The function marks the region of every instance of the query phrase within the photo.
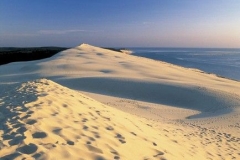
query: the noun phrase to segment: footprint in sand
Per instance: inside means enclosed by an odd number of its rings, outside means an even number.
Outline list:
[[[87,122],[89,120],[87,118],[83,118],[82,121],[83,122]]]
[[[91,127],[95,129],[98,130],[98,127],[96,126],[93,126]]]
[[[88,150],[93,152],[102,154],[104,152],[102,150],[89,144],[85,146],[89,149]]]
[[[154,141],[153,144],[154,146],[158,146],[157,145]]]
[[[7,143],[9,143],[9,145],[14,146],[12,145],[17,145],[23,142],[23,140],[27,137],[23,136],[17,136],[15,137]]]
[[[30,143],[29,145],[26,145],[19,148],[16,150],[24,154],[31,154],[37,151],[38,147],[34,144]]]
[[[88,130],[88,126],[85,126],[84,124],[83,128],[84,130]]]
[[[35,138],[43,138],[47,137],[47,134],[44,132],[36,132],[32,134],[32,137]]]
[[[67,108],[69,106],[65,104],[61,105],[65,108]]]
[[[41,145],[45,147],[45,148],[50,150],[51,149],[55,147],[56,147],[56,145],[51,143],[47,143],[45,144],[39,144]]]
[[[58,133],[59,135],[62,129],[60,128],[56,128],[52,130],[53,133],[58,135]]]
[[[97,134],[93,136],[96,138],[102,138]]]
[[[164,153],[160,151],[157,151],[158,153],[152,157],[156,157],[164,155]]]
[[[32,157],[36,159],[48,159],[44,156],[44,152],[40,152],[35,154],[32,156]]]
[[[32,125],[36,123],[37,121],[33,119],[30,119],[26,121],[26,124]]]
[[[89,137],[90,142],[91,141],[95,141],[95,139],[91,137]]]
[[[19,119],[22,120],[27,119],[32,116],[28,114]]]
[[[72,141],[68,140],[67,143],[69,145],[73,145],[76,144]]]
[[[164,156],[163,158],[164,152],[156,150],[157,153],[154,155],[152,156],[155,158],[160,158],[160,160],[167,160]]]
[[[111,152],[114,156],[114,160],[119,160],[120,158],[119,153],[116,151],[111,151]]]
[[[137,134],[133,132],[130,132],[132,135],[137,136]]]
[[[114,160],[119,160],[121,158],[118,156],[114,156]]]
[[[26,127],[21,127],[17,129],[16,132],[21,134],[27,131]]]
[[[107,130],[114,130],[114,128],[110,126],[106,127]]]
[[[124,140],[126,138],[124,137],[120,134],[117,133],[115,137],[116,138],[123,144],[127,142]]]
[[[21,123],[15,123],[17,124],[13,124],[12,127],[15,128],[23,127],[24,125]]]

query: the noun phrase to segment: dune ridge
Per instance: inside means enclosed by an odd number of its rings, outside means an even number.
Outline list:
[[[35,159],[54,159],[56,155],[58,159],[128,159],[238,159],[240,155],[238,149],[240,145],[240,82],[219,77],[193,69],[185,68],[167,63],[134,56],[85,44],[61,52],[50,58],[36,61],[11,63],[0,67],[0,120],[2,121],[0,129],[1,136],[0,143],[0,159],[20,159],[24,158]]]

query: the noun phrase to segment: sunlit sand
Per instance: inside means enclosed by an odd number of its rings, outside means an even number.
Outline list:
[[[202,159],[240,159],[240,82],[219,77],[213,74],[208,74],[196,69],[185,68],[167,63],[134,56],[97,47],[86,44],[83,44],[74,48],[63,51],[50,58],[35,61],[11,63],[0,67],[0,136],[0,159],[91,159],[95,160],[110,159]]]

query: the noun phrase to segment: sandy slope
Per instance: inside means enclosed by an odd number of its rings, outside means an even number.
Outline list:
[[[168,159],[231,159],[240,157],[238,149],[240,145],[240,82],[222,78],[193,69],[188,69],[170,64],[129,55],[84,44],[62,52],[50,58],[38,61],[12,63],[0,67],[0,106],[0,118],[4,120],[1,127],[0,156],[4,157],[15,156],[46,157],[51,159],[53,155],[65,158],[69,157],[73,158],[100,159],[99,156],[109,159],[117,158],[126,159],[142,159],[146,156],[153,159],[161,159],[158,157],[164,157]],[[81,92],[105,104],[100,103],[86,98],[81,94],[58,85],[48,80],[35,80],[40,78],[47,78],[67,87]],[[105,138],[95,140],[94,135],[86,131],[90,130],[95,132],[93,126],[98,126],[99,133]],[[86,129],[83,118],[92,119]],[[109,107],[106,104],[132,114],[131,115]],[[33,81],[23,85],[22,89],[17,89],[24,81]],[[104,118],[96,112],[96,109],[106,114]],[[85,113],[84,117],[78,116],[79,112]],[[107,125],[111,126],[115,130],[107,129]],[[102,120],[93,121],[97,117]],[[128,139],[127,143],[120,142]],[[6,119],[6,114],[11,117]],[[88,140],[92,144],[86,144]],[[86,106],[80,108],[75,106]],[[111,148],[116,151],[111,152]],[[16,149],[17,153],[13,154]],[[80,101],[84,101],[83,105]]]
[[[1,133],[1,149],[2,159],[11,159],[15,158],[20,159],[24,158],[57,159],[111,159],[135,159],[160,158],[164,159],[164,152],[172,152],[172,147],[177,149],[177,146],[169,139],[158,133],[158,129],[156,129],[147,121],[104,105],[84,95],[68,89],[48,80],[43,79],[21,84],[23,85],[10,88],[6,88],[9,90],[1,101],[2,103],[1,110],[2,116]],[[11,98],[14,97],[14,104]],[[178,152],[184,153],[184,150]]]
[[[94,160],[106,159],[192,159],[193,156],[196,159],[203,159],[207,158],[211,159],[230,158],[237,157],[239,144],[240,139],[227,134],[223,134],[217,133],[213,130],[209,130],[202,128],[192,128],[188,126],[161,124],[128,114],[100,103],[82,94],[59,85],[51,81],[45,79],[41,79],[15,86],[8,86],[1,99],[1,134],[1,159],[21,159],[25,158],[32,159],[36,158],[41,159],[96,159]]]

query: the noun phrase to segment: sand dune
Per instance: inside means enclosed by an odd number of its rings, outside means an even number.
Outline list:
[[[1,135],[0,142],[0,159],[20,159],[25,158],[52,159],[133,159],[240,159],[240,153],[238,149],[240,145],[240,82],[223,78],[194,69],[189,69],[170,64],[108,50],[85,44],[63,51],[48,59],[36,61],[11,63],[0,67],[0,118],[1,122],[0,131]]]
[[[40,78],[47,78],[75,90],[83,91],[87,94],[92,93],[114,97],[134,99],[139,101],[143,101],[187,109],[191,109],[202,112],[201,117],[206,116],[205,112],[210,111],[220,113],[228,113],[239,108],[240,82],[230,80],[218,77],[214,75],[204,73],[195,69],[189,69],[166,63],[129,55],[85,44],[73,48],[62,52],[50,58],[38,61],[33,61],[26,63],[14,63],[0,67],[1,79],[0,84],[24,82],[30,80],[34,80]],[[222,112],[216,112],[220,110]]]
[[[128,114],[100,103],[84,95],[45,79],[41,79],[17,85],[7,87],[8,92],[5,92],[1,98],[1,123],[1,159],[67,159],[145,159],[191,159],[191,157],[198,157],[199,159],[210,158],[217,159],[217,154],[228,153],[230,155],[223,155],[218,157],[237,157],[237,150],[239,146],[239,139],[230,135],[217,133],[215,131],[202,128],[192,128],[188,126],[181,126],[165,124],[161,124]],[[215,140],[219,142],[211,145]],[[223,148],[216,149],[217,145]],[[194,139],[194,144],[190,141]],[[224,148],[225,144],[228,149]],[[221,142],[222,140],[227,142]]]
[[[167,145],[170,150],[171,145],[168,144],[170,140],[163,138],[160,142],[159,134],[152,126],[147,124],[147,121],[104,105],[86,96],[59,85],[49,80],[42,79],[26,83],[16,87],[8,88],[9,91],[5,97],[1,99],[2,103],[1,110],[2,115],[1,119],[3,123],[0,127],[5,129],[1,131],[1,149],[2,159],[21,159],[25,158],[54,159],[121,159],[164,158],[164,151]]]

